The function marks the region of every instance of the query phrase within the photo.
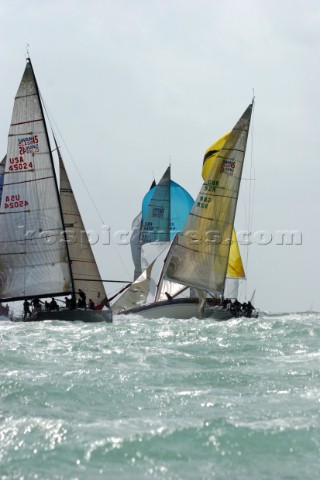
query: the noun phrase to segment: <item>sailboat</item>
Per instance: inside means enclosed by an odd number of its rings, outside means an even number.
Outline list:
[[[36,79],[29,57],[15,98],[8,140],[7,154],[2,164],[0,218],[0,302],[8,302],[71,296],[71,308],[62,308],[52,311],[45,311],[39,308],[26,318],[30,320],[79,320],[87,322],[112,321],[112,315],[104,288],[83,223],[58,146],[60,173],[60,191],[59,189],[44,111]],[[75,301],[80,288],[97,305],[98,309],[76,308]]]
[[[125,292],[112,306],[113,312],[119,312],[138,305],[142,305],[153,299],[156,286],[156,280],[160,274],[165,256],[176,233],[182,230],[190,210],[194,202],[190,194],[180,185],[171,179],[171,168],[169,165],[158,184],[153,183],[143,199],[141,212],[135,218],[132,225],[132,233],[130,241],[133,261],[135,267],[134,274],[134,281]]]
[[[250,104],[232,130],[225,138],[218,150],[214,159],[207,172],[203,173],[205,180],[189,214],[183,230],[175,236],[166,254],[161,259],[161,255],[153,262],[129,288],[122,298],[122,307],[127,305],[125,297],[130,301],[130,293],[134,292],[137,299],[139,288],[143,294],[135,306],[115,310],[116,313],[129,314],[137,314],[145,318],[212,318],[218,320],[228,320],[234,316],[232,309],[220,302],[224,296],[228,271],[231,245],[235,243],[234,222],[253,104]],[[156,282],[151,271],[158,261],[161,266],[161,272]],[[188,288],[193,296],[180,298],[180,294]],[[156,284],[153,300],[150,299],[150,285]],[[234,268],[240,267],[237,252],[232,254],[237,258]],[[240,278],[243,272],[238,272]]]

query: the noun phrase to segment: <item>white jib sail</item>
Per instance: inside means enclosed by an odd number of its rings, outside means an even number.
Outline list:
[[[107,296],[101,278],[83,222],[71,186],[59,149],[58,148],[60,171],[60,194],[61,204],[68,243],[69,255],[74,286],[76,293],[80,289],[84,291],[88,300],[92,299],[94,303],[99,303]]]

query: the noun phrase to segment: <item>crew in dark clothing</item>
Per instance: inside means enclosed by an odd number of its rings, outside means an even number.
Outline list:
[[[79,308],[85,308],[85,309],[87,308],[86,301],[86,294],[82,291],[84,290],[79,289],[79,293],[78,291],[81,301],[81,307]],[[79,307],[79,302],[78,305]]]
[[[41,311],[41,307],[40,300],[38,297],[34,297],[31,302],[31,304],[32,304],[35,311]]]
[[[226,298],[225,297],[222,301],[222,306],[225,310],[230,302],[231,303],[230,299]]]
[[[45,301],[45,311],[49,311],[50,310],[50,306],[48,302],[49,301]]]
[[[230,310],[234,317],[240,317],[241,315],[241,303],[236,299],[231,305]]]
[[[76,310],[77,307],[75,294],[72,294],[70,301],[70,310]]]
[[[252,317],[252,313],[255,309],[249,300],[246,307],[246,317],[252,318],[250,317]]]
[[[70,299],[66,297],[65,298],[65,302],[66,308],[70,308],[71,304],[71,299]]]
[[[54,298],[53,297],[49,305],[50,311],[54,311],[59,309],[58,306],[58,305]]]
[[[28,314],[29,314],[29,318],[31,318],[30,304],[26,298],[23,304],[24,310],[24,321],[25,321]]]
[[[95,310],[95,304],[92,299],[89,299],[89,309]]]

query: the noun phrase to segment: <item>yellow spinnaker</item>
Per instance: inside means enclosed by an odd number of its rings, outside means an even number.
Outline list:
[[[243,265],[238,244],[235,230],[233,228],[232,237],[232,242],[229,254],[228,266],[227,273],[227,277],[236,278],[245,278],[245,274]]]
[[[243,265],[238,244],[235,230],[233,228],[232,237],[232,241],[229,256],[227,273],[227,277],[238,278],[244,278],[245,274]],[[230,133],[228,132],[222,136],[215,142],[206,150],[203,163],[202,174],[203,179],[205,180],[214,164],[218,154],[221,149],[225,143]]]

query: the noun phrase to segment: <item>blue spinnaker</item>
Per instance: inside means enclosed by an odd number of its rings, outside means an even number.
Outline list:
[[[161,242],[169,242],[174,238],[175,234],[183,229],[187,217],[194,203],[194,201],[188,192],[178,184],[170,179],[170,167],[169,167],[159,183],[148,192],[145,196],[142,203],[142,224],[141,237],[142,243]]]

